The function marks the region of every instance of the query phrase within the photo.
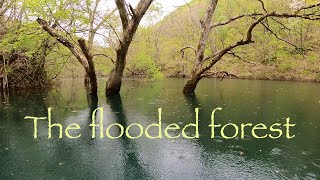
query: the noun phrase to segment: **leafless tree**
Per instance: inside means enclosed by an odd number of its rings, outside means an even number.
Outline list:
[[[206,72],[212,68],[217,62],[221,60],[224,55],[229,54],[234,54],[233,50],[238,47],[250,44],[255,43],[253,33],[255,28],[260,25],[280,40],[284,41],[273,31],[269,28],[267,23],[269,18],[270,19],[276,20],[280,18],[299,18],[307,20],[320,20],[320,16],[319,11],[315,10],[320,7],[320,1],[319,3],[307,6],[299,4],[294,6],[294,12],[274,12],[276,11],[269,12],[266,8],[264,2],[261,0],[256,1],[261,4],[263,11],[264,12],[260,13],[242,14],[231,18],[225,21],[212,24],[212,20],[213,16],[218,4],[218,0],[211,0],[207,10],[205,19],[201,21],[202,32],[200,38],[198,46],[195,50],[195,60],[194,67],[190,76],[183,89],[184,94],[194,93],[194,92],[199,81],[204,77]],[[227,25],[233,22],[243,18],[251,18],[253,19],[252,23],[248,26],[245,38],[242,39],[222,49],[218,50],[207,56],[205,56],[205,51],[208,41],[210,32],[215,28]],[[187,46],[186,48],[191,47]]]

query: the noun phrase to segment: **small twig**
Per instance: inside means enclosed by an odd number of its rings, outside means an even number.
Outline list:
[[[187,49],[192,49],[195,54],[196,54],[196,50],[193,46],[189,45],[190,46],[187,46],[181,49],[180,51],[182,55],[182,58],[184,58],[186,48]]]
[[[225,21],[216,23],[212,25],[211,26],[210,28],[212,29],[213,28],[226,25],[232,22],[245,17],[252,17],[261,16],[264,14],[260,13],[253,13],[251,14],[244,14],[233,17]]]
[[[298,48],[296,45],[286,40],[281,38],[267,26],[262,22],[261,23],[265,28],[267,30],[272,34],[279,40],[284,42],[296,48]]]
[[[261,4],[262,6],[262,8],[267,14],[268,12],[265,7],[265,5],[263,1],[264,0],[258,0]]]
[[[103,56],[111,60],[111,61],[115,66],[115,62],[114,59],[109,56],[105,54],[101,54],[103,53],[99,54],[93,54],[93,57],[98,56]]]
[[[249,61],[238,55],[234,52],[230,51],[229,50],[228,54],[233,56],[245,62],[250,64],[257,65],[257,63],[250,61]]]
[[[111,28],[114,32],[119,42],[121,43],[120,37],[119,36],[117,32],[113,26],[107,21],[106,22]]]

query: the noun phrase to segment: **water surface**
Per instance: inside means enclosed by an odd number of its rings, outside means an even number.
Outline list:
[[[181,92],[185,79],[167,79],[157,82],[147,82],[135,80],[125,80],[122,87],[121,96],[108,99],[104,97],[104,80],[99,80],[99,98],[98,102],[86,95],[81,79],[63,79],[60,86],[46,92],[40,92],[32,90],[21,93],[12,93],[8,96],[1,95],[0,114],[0,179],[183,179],[320,179],[320,173],[320,111],[320,84],[295,82],[260,81],[246,80],[225,80],[221,82],[215,79],[204,79],[200,83],[195,96],[186,97]],[[97,107],[104,107],[105,124],[118,123],[128,126],[133,123],[139,123],[145,127],[158,121],[157,109],[162,107],[163,113],[162,121],[164,126],[174,123],[184,126],[195,121],[194,108],[200,108],[200,138],[191,140],[181,138],[174,140],[166,139],[148,139],[144,137],[134,140],[124,137],[116,140],[91,138],[91,113]],[[255,139],[249,135],[243,140],[239,138],[228,140],[218,137],[214,139],[210,139],[210,121],[211,111],[219,106],[224,109],[216,115],[216,121],[223,124],[230,123],[260,123],[271,124],[284,121],[289,116],[297,125],[294,129],[296,137],[290,140],[282,138],[276,140],[266,139]],[[73,123],[81,125],[81,138],[77,139],[58,138],[58,129],[53,130],[53,139],[47,139],[47,121],[39,121],[38,128],[38,139],[33,139],[33,120],[24,120],[24,116],[47,116],[47,107],[52,107],[52,118],[55,123],[60,123],[65,127]],[[138,134],[137,129],[133,129],[132,134]],[[115,129],[112,133],[120,132]],[[175,131],[172,135],[179,133]]]

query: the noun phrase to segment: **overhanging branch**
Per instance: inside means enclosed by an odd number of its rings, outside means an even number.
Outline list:
[[[258,65],[257,64],[256,62],[249,61],[238,55],[234,52],[233,51],[229,51],[231,52],[228,52],[228,54],[232,55],[232,56],[237,58],[246,63],[254,65]]]
[[[308,20],[320,20],[320,15],[309,13],[311,14],[307,14],[287,13],[282,13],[273,12],[265,14],[251,24],[247,31],[246,39],[245,40],[241,40],[232,45],[229,46],[204,59],[205,60],[211,60],[211,62],[205,67],[201,69],[200,73],[203,73],[210,69],[213,65],[217,63],[223,56],[237,47],[253,43],[255,42],[252,39],[253,35],[253,31],[257,25],[261,23],[266,19],[270,17],[283,18],[300,18]],[[319,7],[320,3],[318,3],[318,4],[310,6],[304,7],[304,9],[310,9],[310,7]]]
[[[36,18],[38,19],[36,20],[47,33],[51,36],[57,39],[58,43],[59,42],[70,50],[70,51],[82,65],[88,74],[90,71],[89,65],[78,48],[76,48],[74,44],[73,44],[65,37],[60,34],[53,28],[44,20],[40,18]]]

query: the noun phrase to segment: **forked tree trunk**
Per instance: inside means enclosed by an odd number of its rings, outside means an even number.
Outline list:
[[[106,91],[105,93],[107,97],[118,95],[120,92],[122,82],[122,78],[124,70],[126,63],[126,58],[130,44],[142,18],[150,6],[153,0],[140,0],[138,4],[135,9],[129,4],[129,5],[123,0],[115,0],[116,5],[121,19],[122,24],[123,32],[121,39],[119,39],[119,44],[116,50],[117,56],[115,67],[110,73],[109,77],[106,84]]]

